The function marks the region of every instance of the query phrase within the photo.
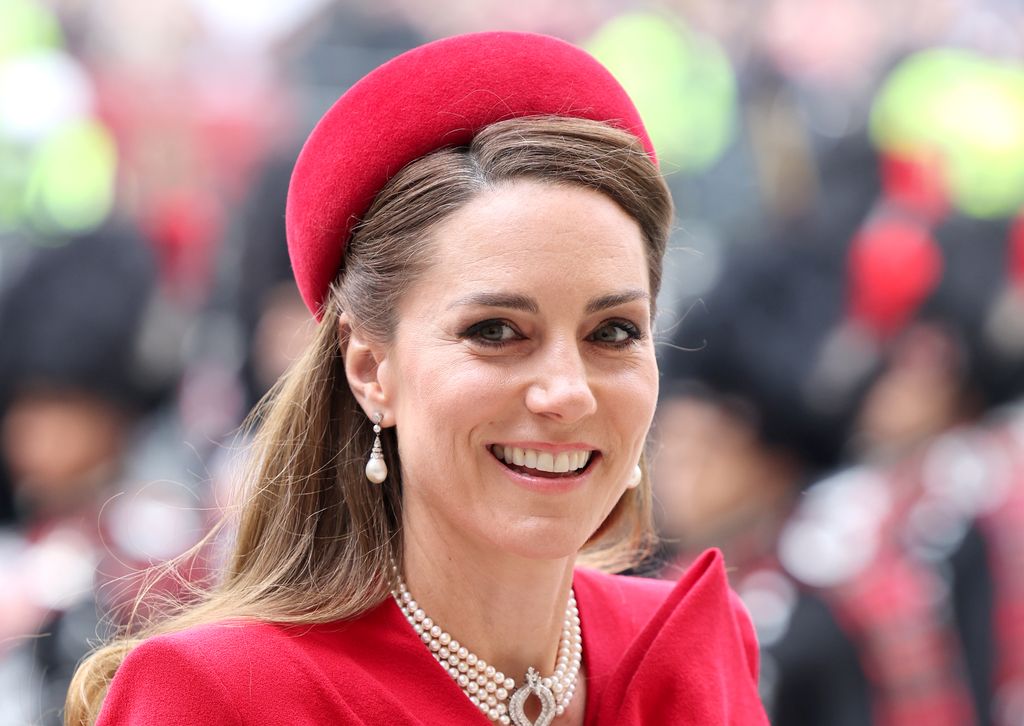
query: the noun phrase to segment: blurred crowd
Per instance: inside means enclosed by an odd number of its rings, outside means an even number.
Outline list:
[[[761,691],[775,726],[1023,725],[1024,702],[1024,8],[1014,0],[581,0],[572,3],[413,0],[256,2],[229,0],[0,0],[0,724],[56,724],[74,665],[100,637],[133,621],[136,594],[186,598],[188,580],[204,580],[215,547],[147,580],[138,575],[189,551],[230,506],[232,467],[244,445],[237,426],[305,344],[313,327],[291,280],[284,238],[284,197],[300,141],[340,91],[389,57],[427,40],[460,32],[501,28],[552,33],[588,48],[626,84],[646,120],[678,206],[659,310],[662,391],[650,449],[662,546],[636,573],[672,579],[705,547],[721,547],[762,641]]]

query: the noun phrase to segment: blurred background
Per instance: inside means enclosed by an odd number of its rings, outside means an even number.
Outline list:
[[[775,725],[1024,725],[1024,133],[1024,7],[1016,0],[577,0],[569,2],[466,0],[292,0],[0,0],[0,724],[56,724],[73,666],[97,639],[122,623],[140,585],[132,575],[187,551],[208,529],[225,504],[240,420],[303,347],[312,326],[291,280],[284,241],[284,202],[291,165],[313,123],[346,87],[386,59],[430,39],[486,28],[555,34],[589,49],[617,75],[641,107],[675,197],[678,213],[659,310],[662,393],[651,449],[662,547],[637,573],[672,579],[706,546],[721,547],[762,640],[761,692]],[[169,576],[150,583],[156,595],[181,596],[182,583]],[[203,562],[192,562],[186,573],[202,578]]]

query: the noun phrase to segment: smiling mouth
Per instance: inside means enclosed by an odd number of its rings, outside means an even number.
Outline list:
[[[578,476],[587,470],[596,457],[597,452],[583,450],[555,453],[494,444],[489,448],[493,456],[506,467],[518,473],[541,478],[568,478]]]

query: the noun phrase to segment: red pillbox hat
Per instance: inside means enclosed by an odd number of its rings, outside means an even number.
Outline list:
[[[370,206],[377,193],[404,165],[437,149],[468,144],[476,133],[492,123],[516,117],[554,115],[606,122],[636,135],[654,161],[654,150],[637,111],[627,94],[607,69],[586,52],[562,40],[538,34],[511,32],[488,32],[463,35],[435,41],[406,52],[372,71],[339,98],[314,128],[301,151],[293,171],[287,199],[286,226],[289,252],[298,287],[307,306],[319,320],[329,285],[341,269],[344,251],[353,227]]]

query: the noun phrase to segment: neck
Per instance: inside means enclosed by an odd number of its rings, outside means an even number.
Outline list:
[[[521,685],[528,668],[533,667],[543,676],[550,675],[556,664],[560,637],[572,580],[573,557],[554,560],[533,560],[493,550],[455,535],[443,538],[432,532],[428,538],[406,522],[403,575],[410,591],[427,615],[475,654]]]

